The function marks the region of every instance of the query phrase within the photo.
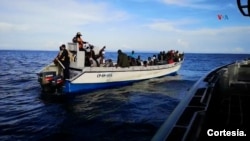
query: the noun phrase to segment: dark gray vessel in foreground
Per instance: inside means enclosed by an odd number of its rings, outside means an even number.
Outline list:
[[[236,140],[247,140],[250,136],[250,63],[250,59],[246,59],[241,61],[237,61],[232,63],[215,69],[210,72],[199,80],[191,87],[187,93],[187,97],[183,99],[164,123],[152,139],[152,141],[198,141],[211,140],[218,137],[226,137],[237,136]],[[236,0],[241,13],[245,16],[250,16],[250,0],[248,0],[246,5],[241,5],[241,0]]]
[[[207,140],[211,136],[243,136],[250,135],[249,127],[250,123],[250,114],[249,110],[250,106],[250,60],[248,59],[241,61],[237,62],[224,66],[218,68],[212,71],[208,74],[195,83],[191,89],[188,92],[186,99],[182,100],[169,117],[164,123],[155,135],[152,140],[157,141],[161,141],[165,140],[170,141],[188,140],[192,141],[199,140]]]

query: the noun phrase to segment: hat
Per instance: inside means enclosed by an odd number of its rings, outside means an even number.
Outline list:
[[[65,44],[62,44],[61,47],[65,48],[66,47]]]
[[[79,32],[77,32],[78,37],[79,36],[81,36],[83,35]]]

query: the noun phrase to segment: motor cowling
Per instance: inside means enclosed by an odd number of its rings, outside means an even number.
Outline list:
[[[41,87],[42,85],[42,90],[45,92],[55,92],[53,91],[57,90],[61,89],[64,83],[64,80],[62,76],[60,76],[56,75],[56,72],[52,71],[48,72],[43,72],[38,74],[38,82],[40,82]]]
[[[62,77],[63,76],[54,76],[52,81],[51,82],[53,86],[57,87],[61,87],[63,85],[64,81]]]

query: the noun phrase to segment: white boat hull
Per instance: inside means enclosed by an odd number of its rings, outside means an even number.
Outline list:
[[[62,90],[66,93],[80,93],[87,92],[99,89],[108,88],[112,88],[120,86],[122,86],[130,84],[134,82],[145,80],[153,78],[162,77],[168,75],[173,75],[177,73],[181,66],[181,62],[177,63],[163,65],[151,66],[143,67],[145,66],[133,66],[128,68],[104,67],[97,67],[89,68],[91,67],[86,68],[82,71],[78,71],[78,72],[72,69],[71,71],[71,75],[75,75],[76,76],[68,80],[66,80],[64,89]]]

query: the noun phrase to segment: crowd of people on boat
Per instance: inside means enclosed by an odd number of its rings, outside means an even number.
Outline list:
[[[179,51],[169,50],[168,52],[162,51],[156,55],[150,56],[146,60],[142,60],[140,55],[138,55],[136,59],[135,54],[133,50],[130,55],[128,55],[120,50],[118,50],[117,64],[116,65],[120,67],[138,66],[150,66],[157,65],[170,64],[175,62],[179,62],[183,60],[184,54],[185,53],[179,53]]]
[[[179,51],[172,50],[166,51],[168,52],[162,51],[157,54],[158,55],[149,56],[146,60],[142,60],[140,55],[139,54],[136,58],[134,50],[130,52],[132,53],[128,55],[120,50],[120,49],[116,52],[118,53],[117,58],[117,62],[115,63],[110,59],[106,59],[105,61],[105,52],[106,46],[102,47],[97,54],[94,50],[94,46],[85,41],[81,38],[82,34],[80,32],[76,32],[78,33],[73,37],[72,41],[73,43],[77,43],[79,48],[79,51],[85,51],[85,66],[96,67],[120,67],[141,66],[148,66],[157,65],[170,64],[176,62],[182,61],[184,56],[184,53],[179,53]],[[69,79],[69,69],[70,61],[72,60],[76,60],[71,58],[75,55],[72,55],[66,48],[65,44],[62,44],[59,48],[60,51],[54,61],[55,64],[61,63],[62,64],[58,65],[63,67],[63,75],[65,79]],[[59,72],[59,74],[61,70],[60,68]]]

